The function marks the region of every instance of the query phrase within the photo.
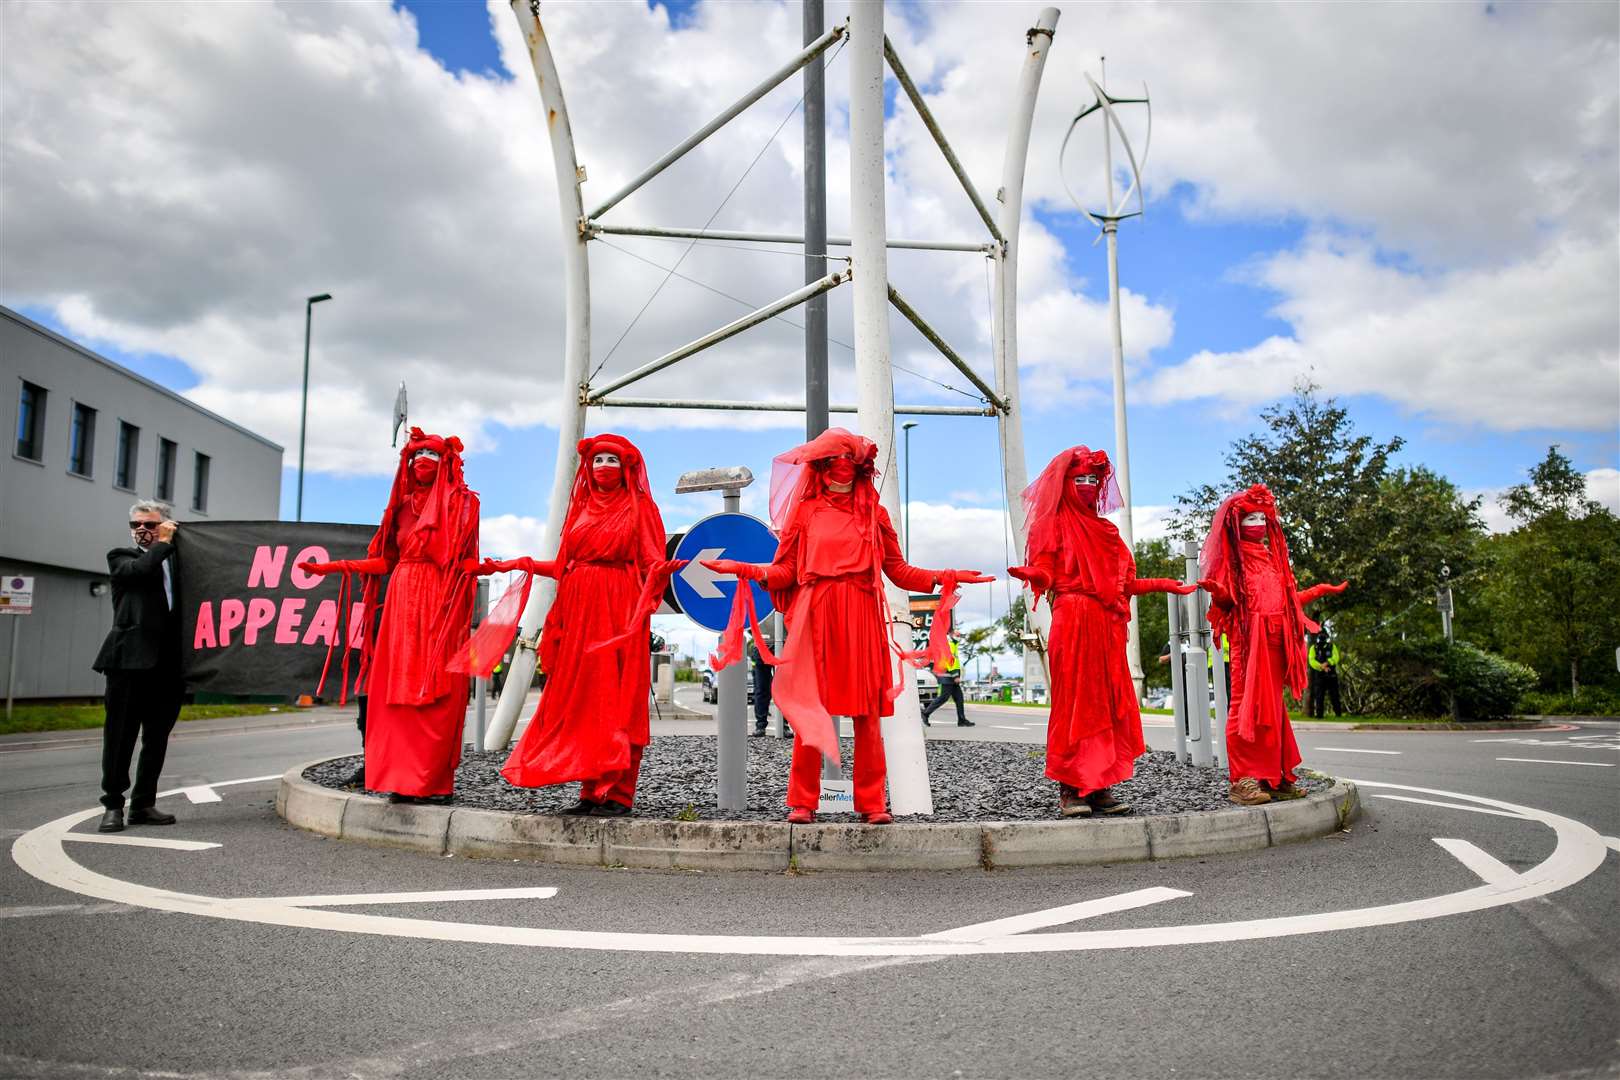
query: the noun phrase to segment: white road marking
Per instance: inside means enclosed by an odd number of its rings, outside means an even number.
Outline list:
[[[1613,837],[1607,836],[1602,838],[1606,845],[1617,852],[1620,852],[1620,837]]]
[[[1616,763],[1608,762],[1575,761],[1551,759],[1530,759],[1514,757],[1497,757],[1497,761],[1556,764],[1595,767],[1615,767]]]
[[[212,782],[206,785],[211,788],[237,786],[270,781],[279,781],[280,774],[269,775],[218,782]],[[175,792],[165,792],[164,794],[172,794]]]
[[[116,903],[104,903],[84,904],[72,903],[70,904],[0,907],[0,919],[43,916],[63,914],[95,914],[131,912],[139,909],[126,904]]]
[[[197,851],[221,847],[218,843],[117,834],[69,833],[61,838],[68,841],[121,846],[156,848],[185,851]]]
[[[987,725],[988,727],[1001,730],[1024,731],[1026,726],[1022,725]]]
[[[1510,888],[1518,881],[1518,873],[1469,841],[1459,839],[1433,838],[1435,843],[1450,853],[1487,883],[1500,888]]]
[[[211,786],[205,785],[200,785],[182,789],[181,793],[193,804],[213,803],[222,801],[221,796],[215,792]]]
[[[1017,916],[973,924],[922,936],[928,939],[977,942],[989,939],[1020,934],[1033,930],[1072,922],[1193,895],[1189,892],[1169,888],[1153,887],[1113,896],[1053,908]]]
[[[1511,812],[1414,797],[1385,794],[1375,794],[1370,797],[1381,799],[1421,804],[1498,816],[1528,820],[1523,815]]]
[[[292,907],[272,899],[230,898],[178,892],[112,878],[89,869],[68,857],[61,840],[68,831],[101,815],[100,806],[71,814],[32,829],[12,844],[12,859],[26,873],[50,885],[85,896],[153,909],[242,922],[416,939],[532,947],[720,955],[875,956],[897,957],[1041,953],[1169,946],[1266,939],[1392,925],[1486,910],[1549,895],[1584,880],[1602,865],[1609,852],[1604,840],[1587,825],[1548,811],[1457,792],[1348,778],[1362,787],[1437,796],[1517,813],[1553,829],[1557,845],[1547,858],[1502,885],[1488,883],[1458,892],[1372,907],[1217,923],[1010,935],[970,942],[928,937],[866,937],[652,933],[559,929],[401,918],[319,908]]]
[[[1398,751],[1362,748],[1348,748],[1326,747],[1313,747],[1310,752],[1339,752],[1399,756],[1402,752]]]
[[[558,890],[554,887],[533,887],[527,888],[472,889],[410,892],[344,894],[277,897],[263,898],[267,901],[295,907],[325,907],[385,904],[395,904],[514,899],[548,899],[555,896]]]

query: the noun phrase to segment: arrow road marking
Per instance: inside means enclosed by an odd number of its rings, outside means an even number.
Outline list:
[[[978,923],[921,936],[925,939],[968,942],[979,942],[995,938],[1007,937],[1050,926],[1055,926],[1193,895],[1189,892],[1168,888],[1154,887],[1113,896],[1056,907],[1022,915]]]
[[[721,599],[725,594],[714,584],[717,580],[735,580],[735,575],[721,575],[702,565],[702,561],[720,559],[724,552],[725,548],[705,548],[692,558],[686,567],[680,571],[679,577],[703,599]]]
[[[157,848],[185,851],[198,851],[221,847],[219,843],[160,838],[154,837],[72,833],[66,833],[61,838],[68,841],[123,846]]]
[[[199,785],[182,789],[181,793],[193,804],[213,803],[222,801],[221,796],[216,793],[210,785]]]
[[[1435,843],[1450,853],[1488,884],[1502,889],[1518,885],[1520,874],[1467,840],[1433,837]]]
[[[555,896],[558,890],[554,887],[530,887],[524,888],[467,889],[456,890],[273,897],[260,898],[265,902],[304,908],[383,904],[394,904],[513,899],[548,899]]]

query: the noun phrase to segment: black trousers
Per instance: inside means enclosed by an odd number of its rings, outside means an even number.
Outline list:
[[[772,683],[774,672],[773,666],[761,662],[756,662],[752,665],[754,682],[753,705],[756,727],[763,731],[768,725]]]
[[[177,719],[184,686],[176,663],[152,669],[106,672],[105,720],[102,761],[102,805],[108,809],[123,809],[126,789],[130,788],[130,768],[138,735],[141,745],[134,786],[129,797],[130,809],[148,809],[155,804],[158,781],[165,759],[168,738]]]
[[[1333,712],[1336,717],[1344,715],[1340,694],[1340,681],[1336,672],[1322,671],[1312,671],[1310,683],[1310,705],[1309,712],[1312,717],[1319,718],[1325,715],[1325,703],[1324,698],[1330,696]]]
[[[966,721],[965,708],[965,701],[958,676],[954,675],[938,675],[939,693],[922,713],[923,719],[928,719],[948,700],[954,700],[959,723]]]

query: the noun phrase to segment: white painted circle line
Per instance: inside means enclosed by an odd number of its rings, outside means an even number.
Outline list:
[[[1477,796],[1412,786],[1357,780],[1359,785],[1449,798],[1512,812],[1550,827],[1557,837],[1556,848],[1544,862],[1512,878],[1441,896],[1360,909],[1222,923],[1033,934],[1011,933],[975,940],[954,940],[933,935],[886,937],[828,937],[631,933],[458,923],[295,907],[278,898],[225,898],[169,891],[107,877],[69,859],[61,841],[68,830],[101,814],[100,807],[67,815],[29,831],[13,842],[12,858],[23,871],[55,887],[98,899],[154,909],[252,923],[442,941],[593,950],[740,955],[853,956],[935,956],[1080,951],[1252,940],[1391,925],[1489,909],[1550,894],[1583,880],[1600,866],[1609,852],[1602,837],[1584,824],[1549,812]]]

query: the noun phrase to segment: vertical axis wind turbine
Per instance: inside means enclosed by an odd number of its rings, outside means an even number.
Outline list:
[[[1127,547],[1134,553],[1133,500],[1130,473],[1125,393],[1124,355],[1121,318],[1117,230],[1120,221],[1146,213],[1140,173],[1151,144],[1151,104],[1145,82],[1140,98],[1113,97],[1086,73],[1086,81],[1094,95],[1094,102],[1080,109],[1070,123],[1059,152],[1058,168],[1060,180],[1074,205],[1100,229],[1107,242],[1114,395],[1115,468],[1123,502],[1120,532]],[[1099,111],[1102,115],[1106,202],[1102,213],[1089,210],[1063,177],[1063,162],[1070,139],[1083,120]],[[1147,108],[1147,126],[1142,157],[1139,163],[1114,105],[1141,104]],[[1141,666],[1137,601],[1133,596],[1128,631],[1127,654],[1136,694],[1140,701],[1145,680]],[[1132,178],[1123,195],[1115,201],[1113,142],[1116,133],[1130,165]],[[1136,206],[1129,210],[1134,194]]]

